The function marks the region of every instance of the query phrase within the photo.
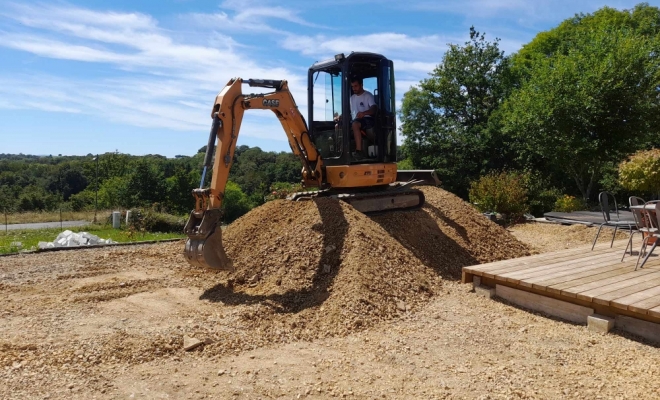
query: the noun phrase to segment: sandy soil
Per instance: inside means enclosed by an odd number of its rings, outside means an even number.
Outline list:
[[[596,231],[591,228],[528,224],[505,231],[472,213],[464,205],[439,192],[431,208],[384,221],[382,216],[370,219],[343,207],[346,224],[333,224],[327,229],[342,230],[346,243],[328,242],[328,234],[315,220],[324,218],[308,209],[292,210],[305,215],[303,223],[317,233],[303,245],[287,241],[260,243],[255,232],[271,228],[259,213],[226,230],[227,251],[236,258],[239,270],[233,274],[193,270],[182,258],[183,241],[163,244],[0,257],[0,394],[0,398],[16,399],[241,398],[327,398],[552,399],[565,398],[660,399],[660,348],[620,332],[603,336],[588,332],[586,328],[513,307],[505,302],[481,298],[455,278],[456,265],[487,261],[491,251],[495,259],[506,258],[507,248],[515,257],[529,251],[513,237],[529,244],[535,252],[588,244]],[[419,241],[398,237],[393,224],[419,231]],[[363,251],[363,244],[376,240],[383,246],[378,254]],[[376,257],[385,268],[377,271],[367,266],[366,257]],[[189,352],[183,349],[194,339],[204,342]],[[256,255],[242,258],[236,252],[249,249]],[[299,237],[310,237],[311,232],[300,228]],[[249,274],[245,268],[259,268],[260,274]],[[369,284],[375,272],[382,281]],[[432,233],[437,247],[426,243]],[[609,240],[612,231],[607,231],[603,243]],[[406,281],[425,277],[412,285]]]

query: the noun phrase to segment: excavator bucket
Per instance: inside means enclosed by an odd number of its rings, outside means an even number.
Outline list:
[[[221,219],[222,213],[220,209],[210,209],[202,213],[192,212],[184,230],[188,238],[185,245],[185,256],[189,263],[194,266],[202,267],[219,270],[233,271],[233,263],[226,253],[223,246],[222,239]]]

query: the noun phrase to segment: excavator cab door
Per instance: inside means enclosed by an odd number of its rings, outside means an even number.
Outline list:
[[[396,123],[395,100],[395,84],[393,62],[387,59],[381,59],[379,67],[378,92],[375,98],[377,106],[378,104],[377,124],[379,131],[377,131],[379,162],[396,162]]]

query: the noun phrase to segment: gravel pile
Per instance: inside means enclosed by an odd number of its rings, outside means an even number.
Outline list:
[[[382,227],[394,238],[408,249],[427,266],[446,276],[456,279],[460,277],[462,267],[530,255],[530,250],[527,245],[519,241],[502,227],[488,220],[472,206],[449,192],[433,187],[423,187],[426,202],[422,209],[414,211],[383,214],[371,218]]]
[[[530,250],[504,229],[488,220],[466,203],[446,191],[436,188],[424,188],[427,202],[421,210],[389,213],[368,217],[342,202],[330,199],[319,199],[307,202],[274,201],[254,210],[228,227],[223,238],[228,255],[234,260],[235,272],[217,274],[223,281],[203,295],[205,299],[226,304],[255,304],[255,310],[242,320],[252,329],[272,324],[276,328],[263,330],[275,335],[269,340],[278,340],[287,335],[308,339],[327,336],[342,336],[418,309],[438,293],[443,277],[458,278],[463,266],[527,255]]]
[[[233,302],[237,297],[247,301],[258,300],[260,304],[269,306],[275,317],[280,317],[299,328],[303,336],[344,335],[354,330],[373,325],[377,321],[389,320],[403,312],[414,309],[427,302],[441,283],[437,274],[422,263],[413,254],[368,217],[342,202],[330,199],[319,199],[307,202],[278,201],[269,203],[252,212],[233,224],[225,231],[224,240],[228,254],[233,260],[237,271],[228,275],[227,285],[207,294],[209,299]]]

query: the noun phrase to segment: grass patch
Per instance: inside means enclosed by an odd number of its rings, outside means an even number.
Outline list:
[[[6,233],[0,231],[0,254],[12,253],[21,250],[27,250],[36,249],[39,241],[44,241],[49,242],[54,241],[58,234],[63,231],[59,228],[50,228],[48,229],[22,230],[11,230]],[[68,228],[74,232],[88,232],[104,239],[111,239],[116,242],[133,242],[153,240],[159,240],[179,238],[185,238],[184,233],[161,233],[141,232],[137,233],[121,229],[114,229],[106,225],[91,225],[86,227]],[[21,242],[22,246],[20,249],[11,245],[14,242]]]

